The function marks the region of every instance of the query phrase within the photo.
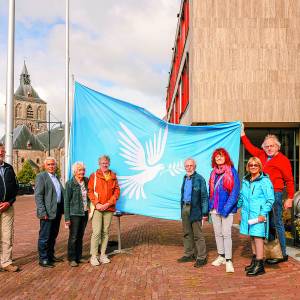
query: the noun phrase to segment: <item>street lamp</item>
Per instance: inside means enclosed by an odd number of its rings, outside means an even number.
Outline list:
[[[62,130],[62,121],[51,121],[51,115],[49,110],[48,115],[48,121],[38,121],[37,123],[39,127],[39,124],[48,124],[48,156],[50,156],[50,150],[51,146],[50,148],[51,134],[51,129],[55,128],[53,126],[57,124],[61,125],[59,126],[60,130]]]

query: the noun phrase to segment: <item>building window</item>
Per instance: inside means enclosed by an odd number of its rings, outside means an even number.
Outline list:
[[[182,74],[182,80],[181,99],[182,103],[181,106],[181,112],[184,113],[188,105],[189,101],[189,59],[188,55],[187,55],[185,63]]]
[[[37,165],[38,164],[40,164],[40,159],[38,157],[36,160]]]
[[[295,186],[295,190],[299,190],[299,145],[296,139],[297,130],[293,129],[283,128],[274,128],[270,129],[260,128],[250,128],[246,129],[246,133],[250,140],[256,147],[260,148],[265,136],[268,134],[275,134],[279,139],[281,143],[281,147],[280,151],[287,156],[291,163],[294,178]],[[241,177],[245,175],[245,167],[248,160],[251,156],[242,146],[242,151],[240,159],[239,170]]]
[[[42,109],[40,105],[37,109],[37,119],[40,120],[42,119]]]
[[[30,104],[27,108],[27,118],[31,118],[32,120],[33,116],[33,110]]]
[[[21,117],[21,113],[22,107],[20,103],[16,105],[15,112],[15,116],[16,118],[20,118]]]
[[[21,158],[21,163],[24,163],[25,159],[23,158]]]

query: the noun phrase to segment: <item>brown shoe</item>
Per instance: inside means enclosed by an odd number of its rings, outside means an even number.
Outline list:
[[[4,271],[12,272],[16,272],[19,271],[19,267],[15,265],[11,264],[7,266],[2,268]]]
[[[82,258],[77,262],[80,263],[88,263],[89,261],[90,260],[86,258]]]

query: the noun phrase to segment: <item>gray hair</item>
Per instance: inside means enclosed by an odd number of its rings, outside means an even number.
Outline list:
[[[99,164],[100,162],[100,161],[104,159],[105,160],[107,160],[110,164],[110,157],[107,155],[103,155],[99,157],[98,162]]]
[[[46,157],[46,159],[44,160],[44,164],[46,164],[47,161],[52,160],[56,163],[54,164],[57,164],[57,162],[55,158],[50,156]]]
[[[86,167],[83,162],[79,161],[75,162],[72,166],[72,172],[74,176],[79,167],[82,167],[84,170]]]
[[[192,161],[194,164],[196,169],[197,165],[197,164],[194,158],[190,157],[186,159],[185,158],[184,165],[185,165],[187,161]]]
[[[264,148],[266,141],[270,139],[273,139],[275,143],[279,148],[280,150],[281,144],[277,136],[273,134],[269,134],[267,135],[266,135],[262,144],[261,147]]]

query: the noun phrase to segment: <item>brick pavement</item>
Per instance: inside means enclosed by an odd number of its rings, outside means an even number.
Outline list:
[[[69,267],[67,261],[58,264],[52,269],[44,269],[38,266],[37,249],[38,221],[35,217],[35,206],[32,196],[25,196],[19,198],[16,204],[14,258],[16,263],[20,265],[23,270],[13,274],[5,272],[0,272],[0,299],[134,299],[239,299],[300,299],[300,264],[292,259],[285,263],[272,267],[267,267],[265,275],[254,278],[246,277],[243,270],[250,258],[250,251],[248,239],[240,236],[235,228],[233,236],[234,265],[236,272],[232,274],[226,274],[224,266],[217,268],[209,265],[216,255],[215,244],[211,225],[205,225],[205,232],[209,255],[209,264],[200,269],[193,268],[193,263],[179,264],[175,260],[181,256],[183,251],[180,222],[148,218],[140,216],[125,216],[121,219],[123,247],[133,247],[132,255],[118,255],[113,257],[111,264],[92,267],[88,264],[83,264],[76,268]],[[57,246],[57,255],[66,257],[67,231],[62,224]],[[91,229],[89,224],[84,240],[84,253],[88,254]],[[112,226],[111,239],[116,240],[116,224],[115,219]]]

